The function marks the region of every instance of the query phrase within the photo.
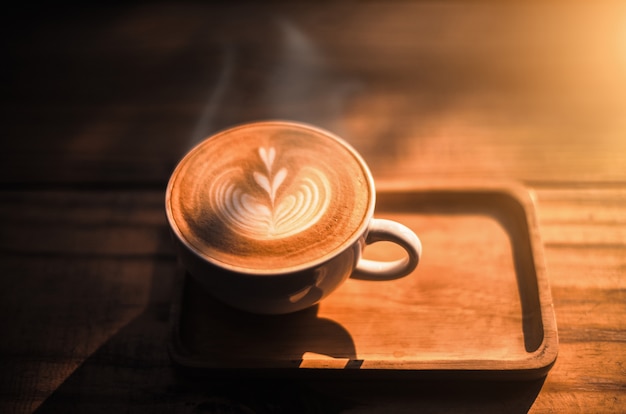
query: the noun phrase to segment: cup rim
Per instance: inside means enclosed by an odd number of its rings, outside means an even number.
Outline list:
[[[376,194],[374,181],[370,169],[361,155],[346,141],[330,131],[304,122],[285,120],[265,120],[238,124],[212,133],[190,149],[178,162],[170,177],[166,190],[165,199],[166,215],[170,228],[179,242],[189,251],[200,259],[220,268],[234,272],[254,276],[260,276],[283,275],[311,269],[329,261],[340,255],[356,243],[366,232],[374,212],[376,201]],[[283,125],[315,132],[335,141],[344,147],[355,159],[363,171],[370,191],[366,212],[362,221],[351,236],[325,254],[313,260],[301,264],[278,269],[256,269],[248,267],[239,266],[221,261],[201,251],[188,240],[180,229],[172,212],[172,202],[171,195],[178,176],[187,160],[210,139],[241,129],[262,125]]]

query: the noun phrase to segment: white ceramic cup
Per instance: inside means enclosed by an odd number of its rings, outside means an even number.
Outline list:
[[[215,298],[236,308],[260,314],[280,314],[294,312],[314,305],[331,293],[350,277],[375,281],[391,280],[406,276],[417,267],[422,251],[421,242],[412,230],[397,222],[373,218],[375,203],[375,188],[371,172],[360,155],[344,141],[327,131],[305,124],[282,121],[267,121],[241,125],[218,133],[200,143],[183,158],[173,172],[166,191],[166,212],[181,263]],[[318,168],[320,177],[330,176],[306,205],[295,211],[303,217],[300,224],[296,220],[288,227],[263,234],[264,216],[280,197],[289,197],[288,191],[301,191],[294,183],[289,188],[288,179],[309,168]],[[389,261],[366,260],[361,257],[365,246],[381,241],[396,243],[404,249],[406,256],[401,259]],[[307,249],[300,245],[301,262],[290,262],[292,243],[302,242],[298,237],[298,228],[315,235],[316,245],[325,243],[325,235],[334,240],[318,252],[318,247]],[[339,235],[329,223],[339,222],[337,217],[330,217],[324,225],[324,215],[334,214],[338,217],[350,217],[352,210],[359,211],[344,239],[335,240]],[[271,198],[259,199],[258,204],[237,185],[237,175],[251,178],[243,185],[264,188]],[[348,188],[356,195],[362,208],[344,207],[342,202],[331,197],[331,193]],[[285,265],[281,264],[281,250],[265,248],[263,243],[274,243],[273,238],[281,238],[285,247]],[[196,234],[205,234],[203,225],[210,227],[206,232],[207,245],[213,240],[222,252],[205,247]],[[358,171],[363,190],[352,188],[350,181],[354,171]],[[326,196],[330,201],[307,216],[305,207],[322,202]],[[289,163],[287,157],[291,151],[310,157]],[[247,265],[250,254],[237,252],[241,245],[242,252],[253,251],[257,265]],[[285,168],[275,167],[284,152]],[[214,186],[216,196],[205,201]],[[320,223],[303,222],[310,217]],[[350,174],[344,172],[344,165],[352,169]],[[225,246],[232,246],[233,252],[225,251]],[[320,160],[326,167],[314,166]],[[257,170],[261,171],[270,178],[263,178]],[[225,159],[224,166],[215,165]],[[263,256],[265,251],[269,252],[266,261]],[[279,188],[270,188],[272,182]],[[264,201],[269,207],[261,206]]]

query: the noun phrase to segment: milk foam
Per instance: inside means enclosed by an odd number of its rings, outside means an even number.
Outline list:
[[[325,174],[316,168],[307,166],[295,171],[276,162],[276,148],[259,147],[258,152],[264,168],[260,171],[252,171],[251,175],[239,167],[228,169],[214,178],[208,191],[213,210],[218,214],[226,226],[245,237],[258,240],[277,239],[288,237],[304,231],[316,224],[326,211],[329,205],[332,193],[330,182]]]
[[[367,168],[352,149],[341,141],[319,130],[296,124],[276,122],[265,122],[226,130],[204,141],[191,151],[179,164],[170,183],[171,192],[170,199],[171,215],[181,236],[197,253],[218,264],[259,273],[272,273],[279,270],[296,268],[325,260],[343,250],[364,232],[373,209],[372,197],[373,185]]]

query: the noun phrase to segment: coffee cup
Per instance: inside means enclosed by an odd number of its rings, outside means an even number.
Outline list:
[[[364,160],[350,145],[330,132],[306,124],[283,121],[267,121],[244,124],[222,131],[204,140],[183,157],[172,174],[166,192],[166,213],[181,264],[215,298],[236,308],[254,313],[277,314],[294,312],[314,305],[338,288],[348,277],[382,281],[403,277],[411,273],[418,264],[422,248],[419,238],[407,227],[398,222],[373,218],[376,196],[373,178]],[[403,258],[389,261],[374,261],[361,258],[365,246],[381,240],[399,244],[406,253]]]

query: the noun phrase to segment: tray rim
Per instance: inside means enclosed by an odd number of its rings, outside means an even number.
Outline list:
[[[536,279],[543,334],[543,338],[536,350],[527,353],[525,357],[513,360],[506,360],[494,358],[475,359],[434,359],[394,362],[369,360],[367,366],[351,365],[348,359],[306,360],[315,362],[315,367],[300,367],[301,360],[271,360],[238,358],[239,365],[230,360],[228,368],[203,358],[197,358],[187,350],[180,337],[179,321],[182,316],[182,304],[185,285],[189,276],[180,265],[175,288],[176,295],[172,304],[170,315],[170,338],[168,349],[170,357],[179,369],[194,375],[219,374],[226,377],[293,377],[316,378],[327,376],[334,378],[357,378],[456,379],[527,380],[545,377],[557,360],[559,343],[556,320],[536,211],[536,199],[534,191],[517,182],[487,181],[440,181],[417,184],[413,181],[377,181],[376,194],[401,192],[424,193],[429,192],[498,194],[507,196],[519,204],[525,217]]]

